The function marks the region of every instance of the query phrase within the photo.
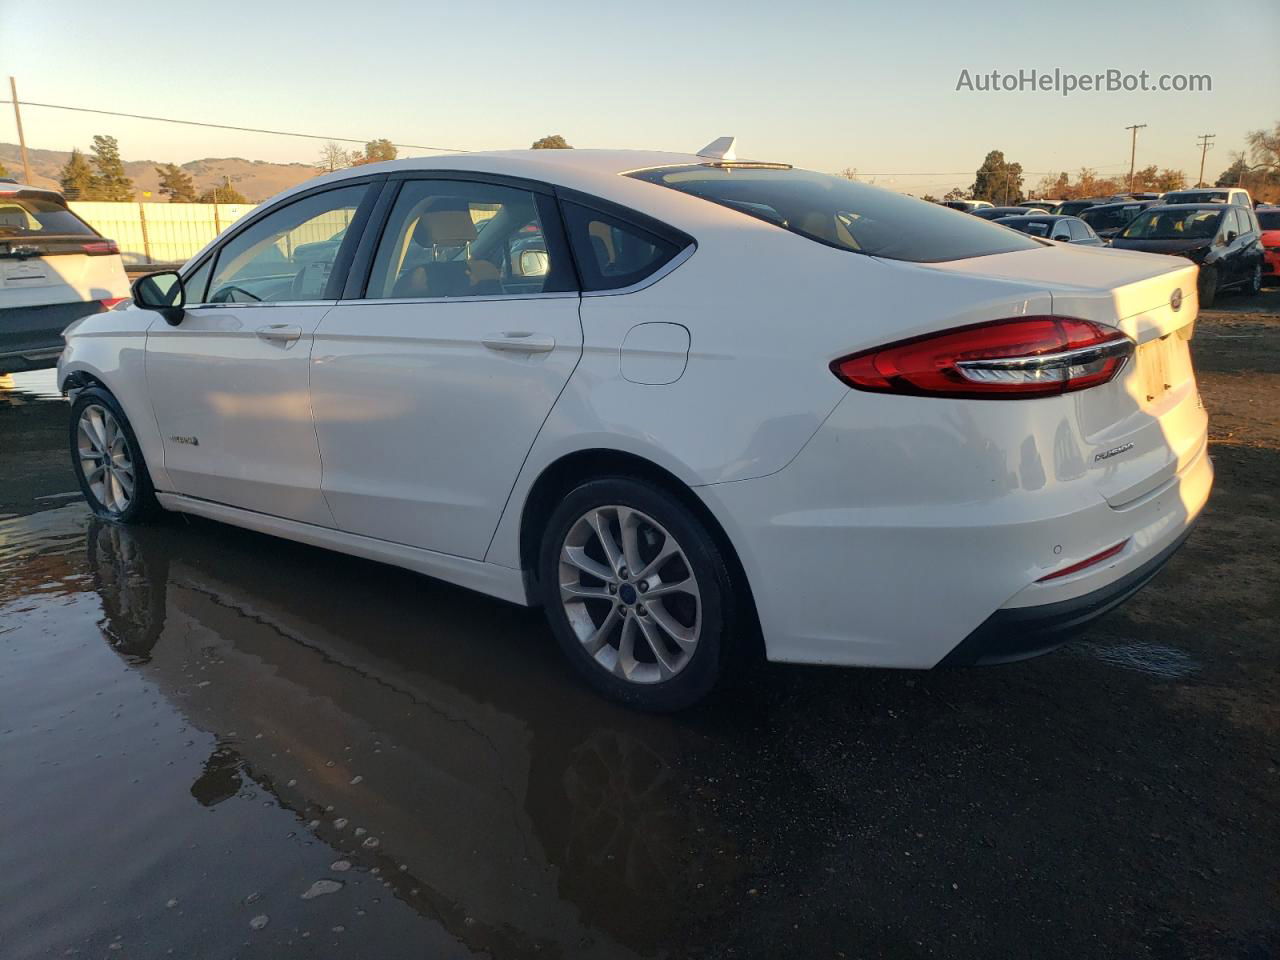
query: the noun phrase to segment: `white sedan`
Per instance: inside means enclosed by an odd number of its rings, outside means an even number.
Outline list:
[[[67,331],[58,384],[71,398],[71,455],[87,501],[101,517],[132,523],[159,506],[402,566],[520,604],[542,606],[567,657],[600,692],[645,709],[677,709],[697,701],[758,636],[772,661],[911,668],[1007,661],[1045,651],[1146,584],[1184,540],[1208,498],[1213,476],[1188,344],[1197,312],[1195,267],[1167,257],[1055,245],[934,204],[783,164],[735,161],[723,144],[700,154],[571,150],[479,153],[369,165],[318,178],[267,202],[181,269],[138,281],[132,306],[83,319]]]

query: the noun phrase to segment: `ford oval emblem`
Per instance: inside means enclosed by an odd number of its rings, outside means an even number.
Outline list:
[[[1182,292],[1180,288],[1176,288],[1173,292],[1169,301],[1171,309],[1176,312],[1176,311],[1180,310],[1182,303]]]

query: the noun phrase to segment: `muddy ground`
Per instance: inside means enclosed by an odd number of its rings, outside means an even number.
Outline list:
[[[1229,296],[1200,320],[1193,346],[1211,422],[1217,485],[1204,519],[1186,547],[1144,592],[1057,654],[1002,668],[924,673],[762,667],[694,712],[671,718],[640,716],[598,701],[570,678],[537,615],[387,567],[178,516],[152,527],[124,529],[94,522],[77,496],[64,449],[66,409],[46,374],[20,375],[0,385],[0,957],[45,957],[809,957],[1280,958],[1280,289],[1249,300]]]

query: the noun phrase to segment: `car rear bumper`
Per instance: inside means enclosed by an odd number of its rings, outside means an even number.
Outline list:
[[[70,324],[82,317],[103,312],[105,307],[99,300],[31,306],[0,308],[0,372],[16,372],[54,367],[64,344],[62,333]]]
[[[1140,566],[1110,583],[1082,596],[1037,606],[1008,608],[996,611],[938,663],[938,667],[991,665],[1018,661],[1050,652],[1069,640],[1076,632],[1126,601],[1152,580],[1190,536],[1192,527],[1188,527],[1170,544]]]

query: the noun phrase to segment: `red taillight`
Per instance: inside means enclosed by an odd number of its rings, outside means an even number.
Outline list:
[[[108,298],[100,301],[105,311],[106,310],[110,310],[129,298],[123,297],[119,297],[117,298]]]
[[[91,256],[98,255],[115,255],[119,253],[118,245],[112,240],[100,240],[102,241],[87,242],[83,244],[81,248],[84,253]]]
[[[1040,578],[1036,581],[1041,583],[1054,580],[1078,572],[1112,557],[1121,552],[1129,541],[1127,539],[1107,549],[1084,560],[1061,569]]]
[[[1080,319],[1049,316],[1037,316],[996,321],[905,340],[836,360],[830,365],[833,372],[849,386],[863,390],[911,395],[982,399],[1014,399],[1056,395],[1101,384],[1115,378],[1134,351],[1134,342],[1120,331]]]

